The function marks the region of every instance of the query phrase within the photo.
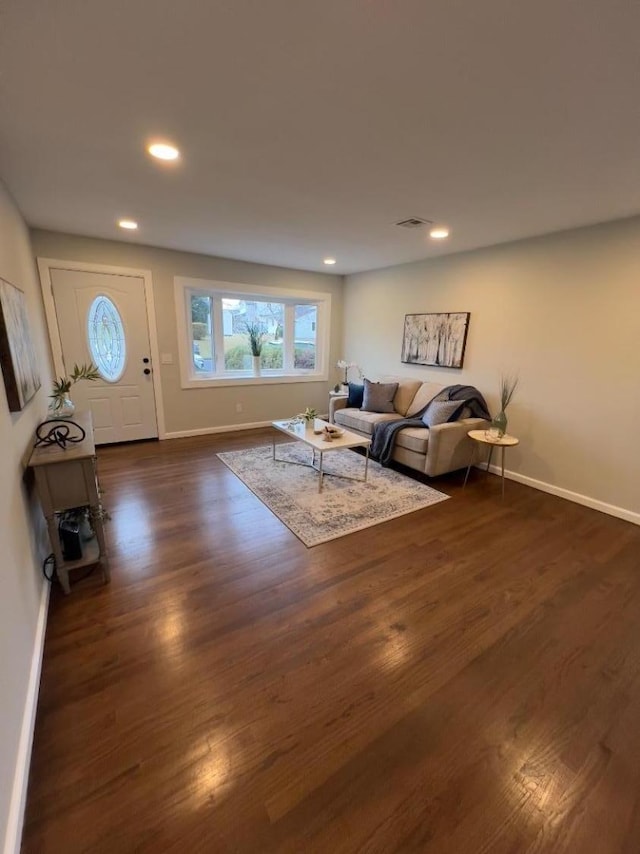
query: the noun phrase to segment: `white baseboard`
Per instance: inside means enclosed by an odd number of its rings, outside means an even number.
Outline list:
[[[19,854],[20,850],[28,783],[38,697],[50,592],[51,584],[43,579],[42,590],[29,677],[18,750],[4,845],[4,854]]]
[[[619,518],[640,526],[640,514],[593,498],[582,494],[511,471],[505,470],[505,478],[515,481],[545,492]],[[489,471],[500,476],[501,472],[500,465],[490,465]],[[486,470],[486,465],[482,464],[477,467]]]
[[[505,470],[505,478],[518,482],[539,490],[605,513],[640,526],[640,514],[593,498],[588,496],[511,471]],[[247,430],[271,426],[271,421],[258,422],[202,428],[192,430],[168,432],[161,439],[171,439]],[[492,473],[500,475],[501,471],[500,467],[494,464],[489,469]],[[486,464],[481,464],[476,467],[486,471]]]
[[[225,433],[248,430],[271,426],[271,421],[260,421],[262,422],[245,423],[214,427],[209,427],[183,431],[167,432],[160,438],[164,439],[168,439],[192,437],[220,433]]]

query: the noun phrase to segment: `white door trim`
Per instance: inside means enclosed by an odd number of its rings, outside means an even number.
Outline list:
[[[160,360],[153,291],[152,274],[150,270],[140,269],[39,257],[37,260],[46,320],[48,329],[53,359],[54,369],[56,376],[64,375],[65,370],[62,353],[62,346],[53,296],[51,270],[56,269],[136,277],[143,278],[152,364],[152,376],[156,416],[159,439],[166,439],[165,419],[160,372]]]

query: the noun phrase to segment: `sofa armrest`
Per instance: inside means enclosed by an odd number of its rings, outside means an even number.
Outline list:
[[[474,462],[477,449],[473,440],[468,437],[468,431],[475,429],[487,429],[489,425],[488,421],[478,418],[468,418],[453,422],[437,425],[430,428],[425,469],[425,473],[430,476],[435,476],[466,467]]]
[[[330,397],[329,419],[329,423],[334,423],[334,413],[338,410],[346,408],[348,399],[346,395],[341,397]]]

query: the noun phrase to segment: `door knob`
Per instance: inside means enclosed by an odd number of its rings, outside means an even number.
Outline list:
[[[152,371],[148,368],[145,368],[143,372],[145,375],[149,375],[151,372]]]

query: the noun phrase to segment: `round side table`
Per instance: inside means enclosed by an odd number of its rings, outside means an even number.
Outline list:
[[[519,439],[506,433],[500,438],[491,438],[486,430],[471,430],[467,433],[471,439],[480,444],[488,445],[490,448],[487,464],[486,471],[489,472],[494,445],[501,448],[501,469],[502,491],[502,499],[504,499],[504,485],[505,481],[504,474],[504,464],[505,448],[519,445]],[[468,466],[465,478],[463,488],[466,486],[471,467],[474,463],[473,462]]]

